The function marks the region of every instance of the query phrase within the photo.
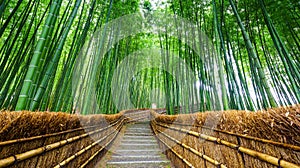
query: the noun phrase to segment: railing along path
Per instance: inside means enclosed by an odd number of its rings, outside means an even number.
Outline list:
[[[149,167],[155,167],[156,159],[161,156],[155,155],[146,155],[142,157],[140,152],[135,155],[130,155],[126,153],[127,147],[134,151],[132,148],[145,152],[151,148],[139,149],[142,145],[151,147],[156,149],[155,145],[159,141],[160,151],[165,153],[175,167],[208,167],[212,166],[224,168],[231,167],[248,167],[254,164],[260,167],[300,168],[300,146],[252,136],[209,127],[193,123],[168,121],[170,116],[165,115],[166,109],[138,109],[136,110],[125,110],[114,116],[102,115],[97,119],[100,123],[90,121],[87,123],[93,123],[82,127],[75,126],[69,129],[45,134],[0,141],[0,167],[28,167],[28,165],[35,167],[94,167],[110,147],[123,127],[126,123],[128,127],[116,156],[108,163],[111,167],[125,167],[129,165],[139,167],[136,163],[144,164],[149,163]],[[0,129],[0,134],[6,131],[13,130],[13,125],[19,121],[20,117],[18,117]],[[135,132],[141,129],[137,127],[143,127],[146,132],[144,136],[136,136]],[[158,161],[164,165],[170,165],[165,159]],[[212,134],[205,134],[202,130],[210,130]],[[153,136],[151,128],[156,136],[147,140],[147,137]],[[105,118],[107,125],[100,124]],[[143,123],[140,125],[128,124],[129,123]],[[293,127],[299,127],[295,121]],[[123,151],[126,155],[119,156]],[[216,151],[221,150],[221,155]],[[146,157],[146,161],[141,159]],[[149,141],[149,144],[144,142]]]

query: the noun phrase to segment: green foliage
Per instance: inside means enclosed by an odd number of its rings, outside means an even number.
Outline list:
[[[162,49],[161,53],[152,54],[152,59],[155,63],[163,55],[161,64],[172,69],[173,73],[185,74],[185,70],[178,67],[180,63],[177,56],[184,61],[197,77],[197,86],[181,86],[178,81],[188,85],[190,78],[186,76],[176,77],[171,73],[155,68],[146,68],[130,78],[129,89],[131,102],[138,108],[149,107],[154,102],[160,107],[167,107],[170,114],[175,113],[174,107],[188,104],[182,112],[200,111],[219,109],[245,109],[252,110],[282,105],[295,104],[300,102],[300,9],[298,0],[259,0],[255,1],[247,0],[216,0],[206,1],[192,0],[145,1],[129,0],[107,0],[103,1],[93,0],[82,1],[78,0],[71,1],[53,0],[1,0],[0,5],[0,108],[22,110],[26,109],[37,110],[48,110],[74,112],[77,107],[82,107],[83,113],[115,113],[119,110],[112,99],[111,88],[113,73],[126,57],[132,53],[147,48],[157,48]],[[72,76],[76,60],[84,43],[91,40],[93,34],[107,22],[131,13],[141,12],[151,25],[151,15],[156,11],[161,11],[167,15],[175,14],[184,18],[196,25],[196,31],[203,32],[213,43],[217,54],[212,54],[211,59],[218,60],[218,72],[216,76],[212,76],[213,70],[209,61],[201,59],[206,53],[205,47],[200,55],[195,52],[192,47],[187,45],[187,41],[176,38],[175,32],[156,34],[145,32],[122,39],[110,49],[95,71],[97,78],[95,85],[97,89],[96,97],[99,107],[99,111],[88,111],[89,107],[83,104],[78,104],[73,100],[72,89]],[[78,90],[79,98],[89,97],[89,88],[81,85]],[[219,103],[212,104],[219,86],[222,92]],[[135,68],[140,69],[150,63],[146,62],[137,62]],[[184,37],[195,42],[198,37]],[[216,80],[220,80],[220,86],[216,84]],[[141,53],[140,57],[148,57]],[[120,99],[124,99],[124,95],[120,95]],[[109,40],[114,41],[114,35]]]

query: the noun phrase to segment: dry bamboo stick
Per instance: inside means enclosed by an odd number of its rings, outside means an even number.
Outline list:
[[[59,168],[66,165],[67,164],[76,158],[89,150],[93,147],[97,145],[100,142],[104,140],[115,132],[116,132],[114,136],[115,137],[118,133],[121,127],[119,126],[124,124],[120,123],[117,127],[117,130],[113,130],[112,132],[98,140],[94,142],[90,145],[77,152],[73,155],[63,161],[58,164],[59,165],[54,166],[54,168]]]
[[[117,134],[116,134],[110,141],[103,146],[96,152],[90,157],[89,158],[89,159],[85,161],[87,162],[85,162],[78,168],[83,168],[91,161],[106,147],[114,140]]]
[[[300,168],[300,166],[282,159],[281,158],[277,158],[269,155],[243,147],[239,146],[239,145],[228,142],[219,138],[214,137],[203,134],[197,133],[199,132],[190,131],[185,129],[173,127],[164,124],[158,123],[155,120],[154,122],[158,125],[167,128],[172,129],[177,131],[186,133],[203,139],[209,141],[214,142],[218,144],[220,144],[236,149],[241,152],[249,155],[263,161],[267,162],[276,166],[279,166],[283,168]]]
[[[180,159],[188,166],[191,168],[195,168],[191,163],[178,153],[165,142],[160,138],[158,137],[160,136],[157,136],[160,142],[162,142],[168,149],[172,151],[172,153],[173,153]]]
[[[193,153],[207,161],[215,165],[215,166],[219,166],[221,168],[227,168],[227,166],[221,163],[206,155],[201,153],[195,149],[185,144],[171,136],[159,130],[156,130],[160,133],[161,133],[168,138],[173,141],[185,148],[192,152]]]
[[[25,138],[11,140],[0,142],[0,146],[4,146],[9,145],[16,143],[24,142],[34,140],[45,138],[51,137],[59,135],[61,135],[74,132],[79,131],[80,131],[91,128],[97,127],[97,125],[93,126],[91,126],[82,128],[82,127],[80,128],[72,129],[64,131],[48,134],[36,136]]]
[[[54,149],[65,145],[70,143],[88,136],[105,130],[109,128],[114,126],[115,124],[114,125],[110,125],[104,128],[99,129],[94,131],[89,132],[81,135],[66,139],[67,140],[62,140],[58,142],[54,143],[38,148],[32,150],[19,154],[5,158],[0,160],[0,168],[3,167],[9,166],[10,165],[17,161],[22,161],[27,159],[38,155],[43,153]],[[126,119],[122,119],[121,122],[122,122]]]
[[[206,126],[184,124],[180,123],[173,122],[172,125],[188,126],[199,127],[206,129],[212,130],[217,132],[221,132],[222,133],[239,137],[247,139],[256,141],[265,143],[270,144],[281,147],[286,148],[288,148],[296,151],[300,151],[300,146],[297,146],[290,144],[283,143],[270,140],[264,139],[259,138],[247,135],[240,134],[227,131],[216,129],[210,128]]]

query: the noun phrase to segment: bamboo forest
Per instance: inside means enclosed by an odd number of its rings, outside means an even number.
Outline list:
[[[154,168],[216,168],[300,168],[300,2],[296,0],[68,0],[0,0],[0,167],[45,167]]]

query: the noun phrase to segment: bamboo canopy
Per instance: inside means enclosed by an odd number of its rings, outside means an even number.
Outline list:
[[[32,1],[3,0],[0,5],[0,56],[0,109],[16,110],[63,111],[70,113],[92,114],[99,113],[113,114],[125,109],[150,107],[153,103],[158,107],[167,108],[170,115],[176,113],[176,107],[181,107],[181,113],[188,113],[198,111],[235,109],[252,111],[274,107],[298,104],[300,100],[299,25],[299,4],[296,0],[282,1],[259,0],[255,1],[199,1],[191,0],[187,1],[173,0],[164,2],[129,0],[84,1],[78,0],[69,2],[60,0]]]

